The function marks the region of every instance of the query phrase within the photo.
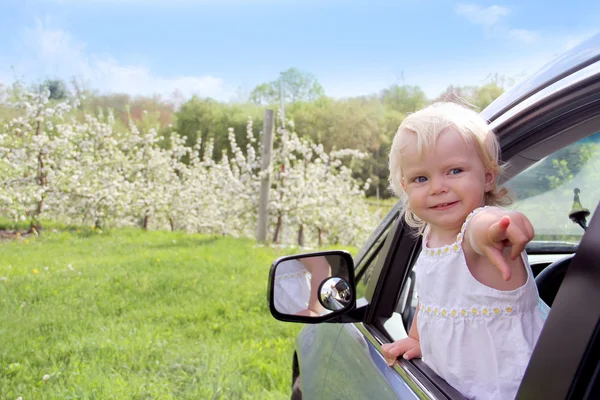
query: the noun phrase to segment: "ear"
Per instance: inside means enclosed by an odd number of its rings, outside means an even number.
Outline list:
[[[405,180],[403,176],[401,179],[401,185],[404,191],[406,191],[405,182]]]
[[[485,193],[490,192],[494,188],[496,181],[497,176],[497,172],[488,169],[485,173]]]

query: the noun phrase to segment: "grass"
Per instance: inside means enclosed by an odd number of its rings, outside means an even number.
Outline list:
[[[271,317],[266,302],[267,272],[274,258],[293,251],[258,246],[250,240],[161,232],[144,232],[131,229],[100,233],[88,229],[45,231],[41,237],[30,236],[0,241],[0,338],[0,398],[5,399],[74,399],[278,399],[289,398],[293,341],[302,325],[277,322]]]
[[[385,199],[379,199],[378,201],[376,197],[370,197],[366,199],[369,211],[374,214],[379,211],[381,217],[385,216],[393,207],[398,201],[397,197],[393,197]]]

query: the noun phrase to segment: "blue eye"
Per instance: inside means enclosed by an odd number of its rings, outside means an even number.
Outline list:
[[[423,183],[427,181],[427,178],[423,176],[420,176],[415,178],[414,177],[413,182],[418,183]]]
[[[453,175],[455,175],[461,173],[463,170],[459,168],[454,168],[450,170],[450,174]]]

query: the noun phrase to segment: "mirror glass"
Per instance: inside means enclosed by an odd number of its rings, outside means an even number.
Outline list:
[[[319,292],[319,299],[322,306],[329,310],[334,311],[341,310],[349,305],[352,297],[351,294],[351,289],[347,281],[338,277],[333,277],[324,281]]]
[[[273,297],[274,307],[280,314],[316,317],[325,315],[334,311],[341,310],[350,305],[353,297],[348,282],[348,266],[344,258],[340,255],[310,256],[297,255],[297,257],[283,261],[276,265]]]

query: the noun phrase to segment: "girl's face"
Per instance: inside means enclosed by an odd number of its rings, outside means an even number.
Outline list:
[[[422,155],[418,154],[416,133],[405,133],[403,156],[400,163],[403,174],[403,187],[408,196],[408,202],[413,213],[428,224],[432,232],[456,235],[460,229],[468,214],[476,208],[484,205],[485,193],[493,189],[496,176],[485,168],[474,146],[470,143],[466,143],[460,134],[454,130],[449,128],[440,134],[434,147],[423,151]]]

